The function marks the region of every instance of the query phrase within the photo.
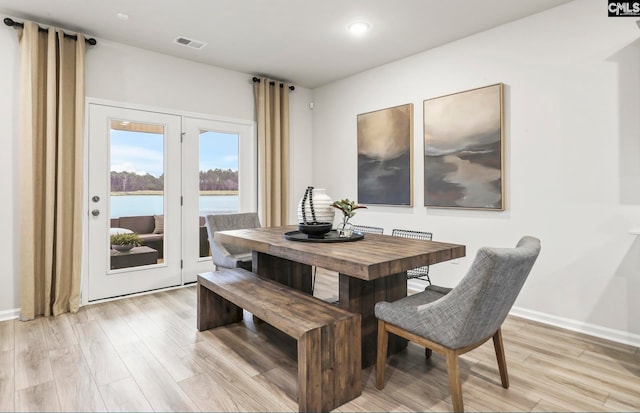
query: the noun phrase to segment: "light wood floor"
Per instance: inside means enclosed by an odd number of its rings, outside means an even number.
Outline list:
[[[254,325],[249,315],[243,323],[202,333],[195,329],[196,289],[192,287],[83,307],[78,313],[26,322],[10,321],[0,323],[0,411],[297,411],[295,342],[264,324]],[[511,384],[508,390],[502,389],[491,342],[462,357],[461,368],[463,394],[466,411],[640,411],[640,353],[639,349],[515,318],[510,316],[502,328]],[[340,411],[451,411],[445,360],[435,353],[431,360],[424,360],[424,350],[410,343],[407,350],[389,359],[384,391],[375,389],[375,367],[363,370],[363,395],[340,407]],[[337,299],[336,275],[320,273],[316,283],[316,295],[328,300]]]

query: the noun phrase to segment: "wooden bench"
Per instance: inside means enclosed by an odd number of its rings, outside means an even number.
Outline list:
[[[297,340],[298,358],[298,397],[299,411],[329,411],[361,395],[361,316],[347,311],[284,285],[239,268],[233,269],[220,268],[219,271],[198,274],[197,303],[197,328],[201,331],[242,321],[243,309]]]

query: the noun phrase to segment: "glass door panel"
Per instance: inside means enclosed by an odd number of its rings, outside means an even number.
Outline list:
[[[200,257],[206,257],[212,255],[208,246],[206,227],[204,228],[204,216],[211,214],[239,212],[238,173],[239,147],[239,134],[204,130],[200,130],[199,137],[199,192],[200,240]]]
[[[164,146],[165,126],[161,125],[138,123],[126,120],[110,120],[110,238],[111,270],[161,263],[164,257],[164,163],[165,155]],[[134,249],[127,249],[133,245]]]

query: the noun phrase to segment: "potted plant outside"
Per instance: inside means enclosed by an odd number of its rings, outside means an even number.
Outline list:
[[[125,252],[130,250],[135,247],[142,245],[142,242],[138,234],[134,233],[123,233],[119,234],[111,234],[110,239],[111,246],[115,251]]]
[[[339,201],[335,201],[331,206],[340,210],[343,214],[343,219],[342,223],[338,225],[337,230],[340,237],[351,237],[353,230],[353,225],[348,222],[355,214],[355,210],[368,207],[363,205],[359,205],[354,201],[353,201],[346,198]]]

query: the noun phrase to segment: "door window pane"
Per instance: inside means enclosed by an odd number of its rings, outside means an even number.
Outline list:
[[[116,269],[155,264],[162,261],[164,256],[164,229],[165,225],[164,212],[164,126],[124,120],[112,120],[110,124],[110,176],[111,252],[111,269]],[[118,251],[112,244],[116,240],[112,235],[121,233],[137,233],[143,244],[128,251]]]
[[[237,134],[213,131],[201,130],[199,140],[199,185],[200,245],[200,257],[210,256],[210,252],[204,218],[208,214],[239,212],[239,188],[238,184],[239,164],[239,138]]]

